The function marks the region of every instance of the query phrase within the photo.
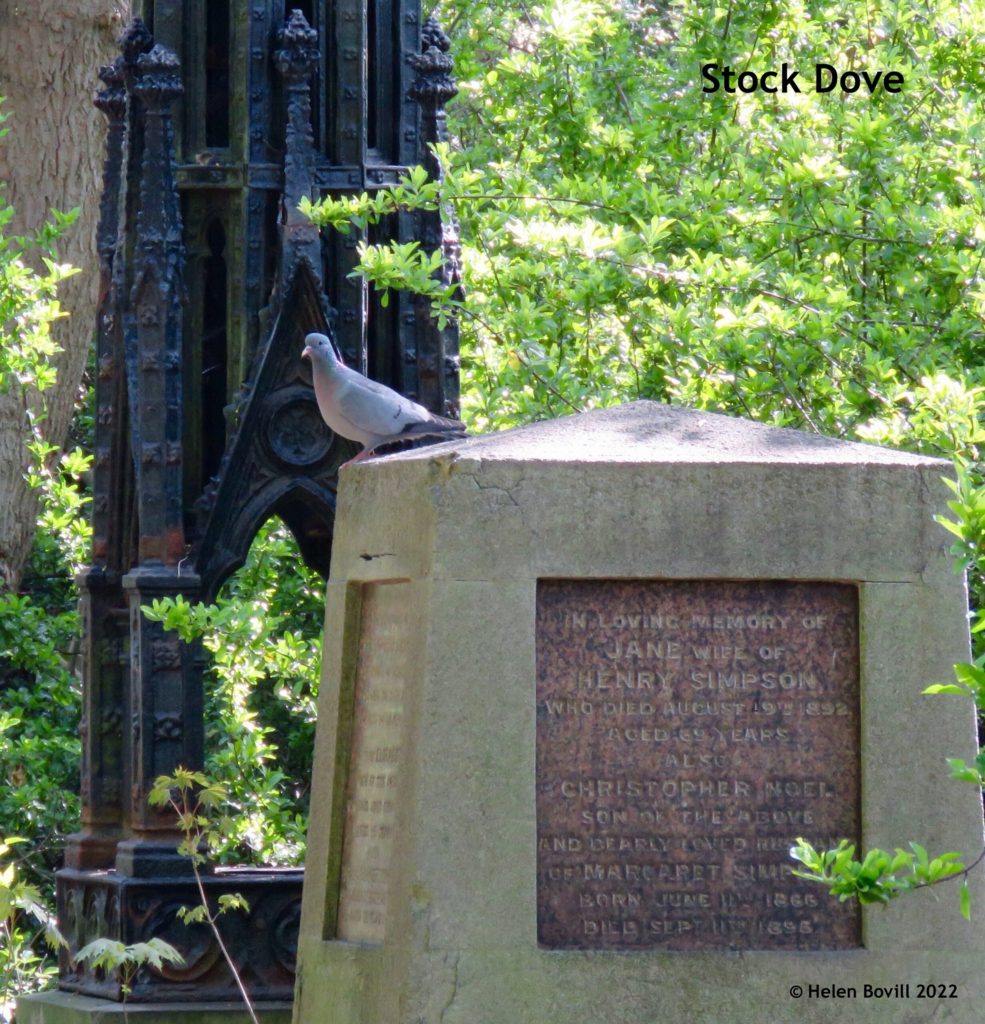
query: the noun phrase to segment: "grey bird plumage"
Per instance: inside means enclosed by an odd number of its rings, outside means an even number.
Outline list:
[[[320,412],[327,425],[338,435],[362,444],[365,449],[357,458],[367,455],[380,444],[411,438],[464,436],[466,430],[461,422],[432,414],[426,408],[378,382],[371,380],[343,364],[328,337],[317,332],[306,335],[302,357],[311,360],[314,390]]]

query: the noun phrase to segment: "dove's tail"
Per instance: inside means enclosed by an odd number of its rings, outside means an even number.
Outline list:
[[[371,454],[375,456],[410,450],[444,442],[467,436],[467,431],[460,421],[435,416],[432,422],[410,424],[400,433],[384,439],[372,447]]]
[[[433,433],[466,436],[467,432],[463,423],[458,420],[431,414],[430,418],[424,422],[408,424],[400,434]]]

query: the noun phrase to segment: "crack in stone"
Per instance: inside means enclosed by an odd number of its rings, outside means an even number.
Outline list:
[[[509,486],[505,486],[498,483],[483,483],[479,478],[478,473],[469,473],[468,476],[479,491],[491,491],[500,492],[507,496],[514,506],[519,507],[520,503],[512,491],[521,486],[525,480],[521,477]]]
[[[521,476],[509,485],[493,482],[485,483],[480,480],[479,475],[481,471],[465,473],[477,490],[484,492],[495,492],[503,494],[514,507],[520,508],[521,504],[513,491],[522,486],[525,478]]]
[[[460,953],[446,954],[444,962],[447,967],[450,958],[452,971],[451,992],[446,1002],[439,1011],[438,1024],[444,1024],[446,1014],[456,999],[459,983],[459,969]]]

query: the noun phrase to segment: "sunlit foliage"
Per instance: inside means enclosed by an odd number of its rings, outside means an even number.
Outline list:
[[[465,353],[464,415],[479,431],[642,396],[680,402],[843,436],[977,457],[985,303],[980,253],[985,236],[979,152],[985,128],[982,104],[985,45],[981,3],[728,5],[626,3],[619,0],[558,0],[540,5],[445,0],[438,10],[454,40],[461,95],[448,107],[452,133],[445,194],[461,221],[466,299],[459,312]],[[703,93],[700,69],[705,62],[763,71],[786,63],[801,70],[802,94]],[[813,68],[819,61],[843,69],[896,70],[904,75],[903,92],[814,93]],[[414,285],[413,258],[365,249],[365,273],[391,287],[403,271]]]

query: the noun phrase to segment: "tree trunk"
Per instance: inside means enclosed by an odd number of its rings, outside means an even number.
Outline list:
[[[124,0],[76,0],[63,4],[41,4],[0,0],[0,87],[9,133],[0,143],[0,182],[6,182],[6,198],[17,212],[9,233],[30,235],[47,219],[49,208],[80,208],[80,217],[58,244],[58,259],[81,268],[81,273],[65,281],[58,290],[63,307],[72,315],[54,324],[53,336],[63,350],[57,360],[59,381],[46,397],[49,413],[44,429],[46,440],[60,448],[65,442],[80,388],[93,331],[99,268],[95,246],[106,120],[92,105],[99,65],[113,60],[115,40],[123,26],[129,4]],[[27,435],[21,401],[15,396],[0,396],[0,589],[17,587],[34,533],[37,499],[24,480]]]

